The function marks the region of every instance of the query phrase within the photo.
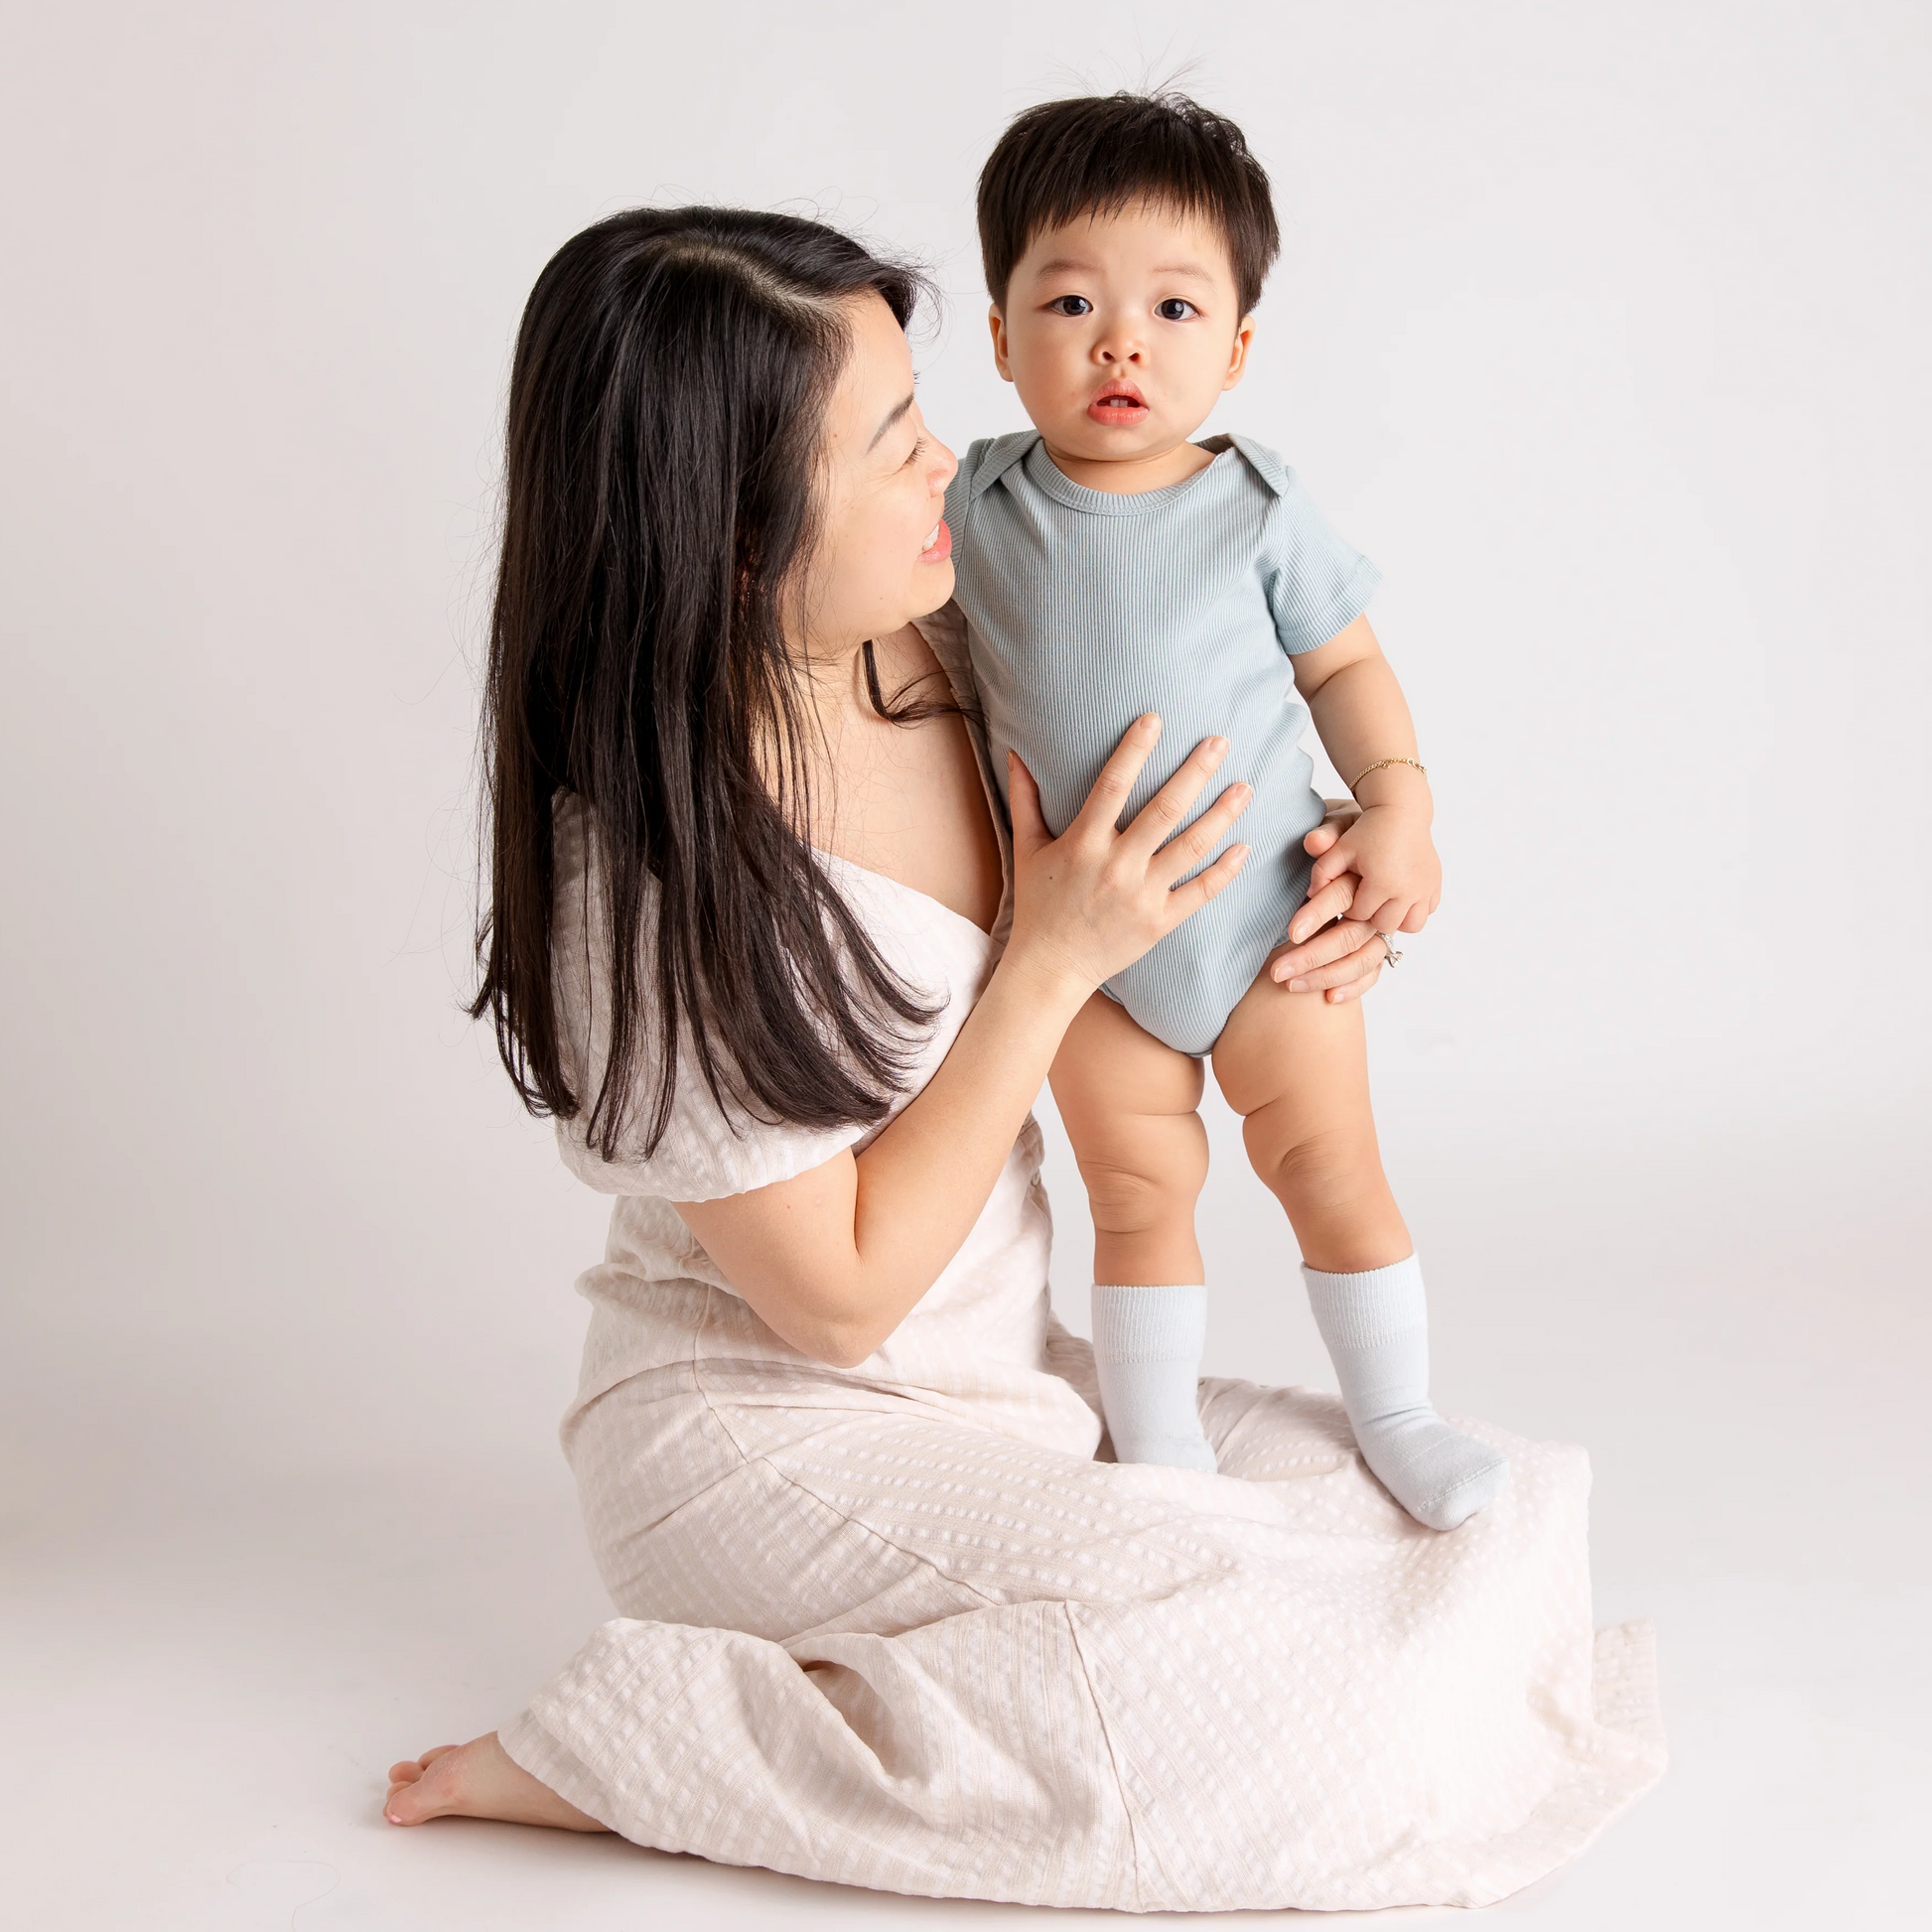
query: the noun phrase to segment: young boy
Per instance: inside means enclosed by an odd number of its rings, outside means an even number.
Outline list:
[[[1209,1055],[1255,1166],[1293,1222],[1315,1314],[1364,1459],[1411,1516],[1449,1530],[1494,1498],[1508,1477],[1503,1455],[1444,1423],[1429,1402],[1425,1294],[1411,1242],[1381,1168],[1369,1102],[1360,1005],[1279,985],[1266,969],[1311,886],[1303,839],[1323,817],[1300,741],[1309,716],[1364,810],[1318,868],[1318,882],[1357,876],[1350,915],[1387,934],[1419,931],[1440,898],[1431,798],[1404,698],[1362,614],[1378,573],[1329,530],[1285,463],[1247,438],[1189,439],[1248,362],[1255,305],[1280,243],[1268,180],[1234,125],[1183,97],[1117,95],[1047,103],[1016,118],[985,165],[977,200],[995,355],[1035,429],[972,445],[947,497],[961,608],[1000,774],[1011,747],[1037,780],[1048,825],[1063,828],[1128,723],[1147,710],[1163,717],[1163,740],[1123,817],[1131,816],[1204,736],[1230,741],[1220,778],[1254,787],[1236,834],[1252,851],[1233,885],[1097,995],[1068,1033],[1050,1080],[1088,1189],[1096,1232],[1093,1324],[1102,1401],[1118,1458],[1213,1469],[1196,1407],[1206,1297],[1192,1214],[1206,1169],[1201,1058]]]

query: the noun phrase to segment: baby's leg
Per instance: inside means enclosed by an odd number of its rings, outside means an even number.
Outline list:
[[[1334,1364],[1358,1445],[1371,1469],[1410,1514],[1435,1529],[1451,1529],[1493,1499],[1508,1477],[1505,1456],[1445,1424],[1430,1404],[1426,1298],[1412,1245],[1381,1165],[1370,1105],[1361,1003],[1331,1004],[1312,994],[1291,994],[1264,975],[1243,998],[1214,1048],[1215,1074],[1229,1103],[1243,1118],[1245,1142],[1257,1173],[1282,1201],[1300,1241],[1312,1310]]]
[[[1213,1470],[1215,1459],[1199,1423],[1197,1388],[1207,1301],[1192,1214],[1208,1166],[1205,1132],[1197,1112],[1203,1084],[1201,1063],[1148,1035],[1115,1002],[1096,994],[1070,1027],[1050,1071],[1052,1089],[1088,1190],[1095,1231],[1093,1313],[1096,1370],[1117,1459]]]

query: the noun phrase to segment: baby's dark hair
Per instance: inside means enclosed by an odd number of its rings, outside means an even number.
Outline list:
[[[1047,102],[1024,111],[1010,123],[982,169],[978,187],[978,222],[987,285],[995,303],[1003,307],[1014,268],[1036,234],[1085,214],[1112,214],[1141,200],[1208,218],[1225,236],[1243,313],[1253,310],[1281,245],[1269,180],[1235,123],[1175,91],[1150,95],[1121,92]]]

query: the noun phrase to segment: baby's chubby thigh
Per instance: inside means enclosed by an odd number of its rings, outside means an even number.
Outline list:
[[[1069,1028],[1050,1071],[1052,1091],[1088,1192],[1096,1239],[1096,1280],[1120,1283],[1198,1282],[1201,1267],[1192,1227],[1193,1208],[1207,1173],[1207,1138],[1197,1110],[1204,1084],[1201,1060],[1174,1049],[1145,1030],[1115,1001],[1096,993]]]
[[[1254,1170],[1286,1209],[1308,1265],[1332,1272],[1378,1267],[1409,1252],[1408,1235],[1381,1165],[1370,1099],[1361,1002],[1330,1003],[1318,992],[1292,993],[1263,971],[1235,1009],[1212,1053],[1216,1078],[1229,1105],[1242,1117],[1244,1143]]]
[[[1310,1132],[1358,1122],[1372,1131],[1362,1002],[1329,1003],[1319,991],[1293,992],[1273,979],[1267,967],[1286,942],[1271,954],[1231,1012],[1210,1052],[1216,1080],[1230,1108],[1247,1121],[1266,1110],[1277,1111],[1287,1132],[1305,1126]]]

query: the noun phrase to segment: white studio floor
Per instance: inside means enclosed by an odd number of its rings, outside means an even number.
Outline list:
[[[1396,1151],[1412,1219],[1435,1230],[1439,1386],[1447,1403],[1592,1449],[1597,1620],[1657,1619],[1675,1763],[1665,1783],[1571,1866],[1489,1913],[1498,1923],[1566,1931],[1897,1927],[1928,1922],[1914,1893],[1932,1773],[1927,1737],[1927,1472],[1926,1126],[1888,1111],[1791,1130],[1622,1131],[1593,1146],[1540,1124],[1482,1157],[1450,1155],[1456,1137],[1425,1131]],[[405,1750],[474,1733],[508,1714],[606,1612],[555,1448],[531,1431],[490,1447],[481,1418],[469,1438],[350,1476],[263,1476],[239,1444],[224,1474],[170,1475],[165,1445],[125,1442],[118,1500],[53,1455],[9,1513],[7,1922],[29,1932],[326,1932],[326,1928],[759,1928],[823,1923],[931,1928],[1048,1922],[1044,1912],[862,1893],[653,1854],[620,1843],[461,1822],[398,1833],[379,1821],[383,1767]],[[1259,1363],[1276,1379],[1322,1379],[1295,1307],[1234,1297],[1217,1307],[1214,1368]],[[1478,1226],[1503,1211],[1517,1232],[1508,1264],[1476,1268]],[[40,1391],[47,1405],[85,1403],[84,1377],[68,1387]]]

